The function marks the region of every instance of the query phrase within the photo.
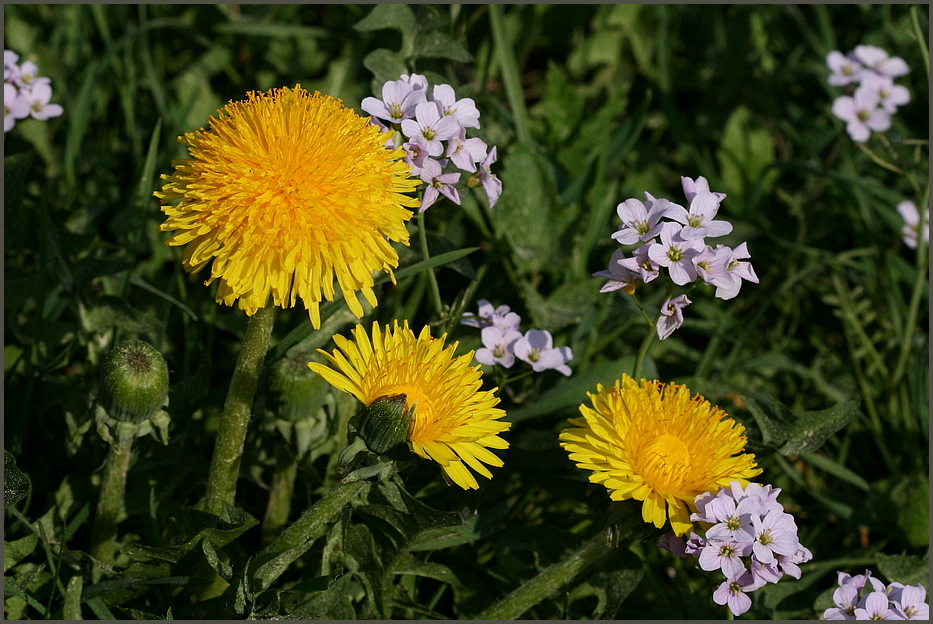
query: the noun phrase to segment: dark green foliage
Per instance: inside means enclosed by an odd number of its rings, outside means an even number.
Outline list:
[[[705,176],[713,190],[727,193],[719,215],[735,227],[722,244],[747,243],[760,284],[744,283],[738,297],[722,302],[705,284],[692,288],[684,326],[652,347],[641,376],[685,384],[742,423],[763,474],[755,481],[774,484],[814,557],[798,581],[787,579],[754,593],[749,618],[814,618],[831,605],[837,570],[861,574],[867,567],[886,582],[929,583],[929,292],[924,261],[902,243],[897,203],[928,194],[929,85],[911,14],[927,39],[928,7],[917,5],[500,5],[503,42],[497,41],[487,5],[20,5],[5,5],[5,46],[37,64],[66,113],[49,121],[22,120],[4,137],[5,613],[6,619],[453,619],[473,617],[641,506],[615,502],[570,461],[556,438],[591,393],[631,372],[647,326],[630,295],[599,292],[617,227],[616,205],[646,192],[685,205],[680,178]],[[453,87],[482,111],[476,135],[499,151],[491,170],[505,183],[500,201],[491,209],[481,188],[461,188],[461,207],[443,199],[409,224],[412,246],[396,246],[401,260],[394,277],[376,275],[377,308],[358,321],[341,299],[321,305],[322,330],[313,331],[305,309],[279,310],[242,458],[235,505],[214,516],[200,508],[224,400],[246,326],[243,311],[216,304],[207,269],[190,276],[181,268],[181,248],[165,246],[156,191],[172,160],[188,155],[176,137],[206,126],[219,107],[249,91],[296,85],[334,95],[356,109],[386,81],[412,71]],[[456,322],[481,299],[511,306],[528,328],[548,329],[557,345],[573,348],[572,375],[485,370],[483,389],[498,386],[510,446],[476,492],[446,484],[438,464],[417,458],[401,443],[405,419],[389,439],[375,421],[354,424],[386,459],[360,452],[349,484],[341,458],[358,401],[320,381],[286,387],[280,375],[335,347],[330,337],[360,323],[429,325],[462,355],[482,346],[479,331]],[[646,526],[520,617],[524,619],[713,619],[726,613],[709,599],[719,580],[655,547],[660,532]],[[118,529],[116,564],[97,563],[88,552],[106,444],[95,426],[92,392],[107,352],[126,340],[143,340],[164,356],[169,379],[170,444],[142,437],[135,442]],[[906,174],[879,167],[849,139],[830,107],[847,90],[827,85],[826,53],[874,44],[907,61],[911,102],[897,110],[891,131],[865,144]],[[270,489],[291,476],[282,523],[266,529]],[[650,315],[663,303],[663,286],[639,283],[636,296]],[[432,306],[428,270],[436,275],[443,308]],[[423,223],[430,257],[424,259],[417,240]]]

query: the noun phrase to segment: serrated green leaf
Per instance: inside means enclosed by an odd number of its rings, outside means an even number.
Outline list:
[[[339,577],[325,590],[301,596],[290,596],[283,593],[286,609],[290,617],[306,620],[328,619],[333,620],[354,620],[357,616],[352,604],[352,599],[350,589],[353,585],[353,574],[344,574]]]
[[[191,508],[183,508],[175,524],[174,531],[177,545],[156,547],[139,544],[130,544],[124,548],[124,553],[131,558],[141,561],[146,561],[154,559],[176,563],[200,544],[201,540],[208,540],[217,548],[223,547],[236,539],[243,533],[257,524],[257,520],[241,509],[225,504],[219,516]]]
[[[221,561],[215,549],[209,540],[201,540],[201,546],[208,563],[218,574],[222,578],[227,581],[231,580],[233,573],[233,569],[231,565],[225,562]]]
[[[928,589],[929,579],[929,552],[922,558],[910,555],[899,554],[893,555],[888,555],[881,553],[875,553],[875,562],[878,567],[879,572],[887,578],[888,582],[899,582],[905,585],[921,585]]]
[[[28,535],[20,539],[8,542],[4,540],[4,572],[6,573],[11,568],[34,551],[38,541],[38,536],[35,532]]]
[[[30,483],[28,477],[17,468],[15,459],[8,451],[4,450],[4,506],[5,508],[15,504],[25,497],[30,488]]]
[[[768,446],[776,447],[784,443],[788,438],[789,433],[794,421],[794,417],[790,410],[779,402],[767,396],[747,392],[742,394],[742,399],[747,408],[754,418],[762,434],[762,443]]]
[[[472,515],[460,525],[432,528],[424,530],[409,544],[409,550],[413,552],[446,548],[472,542],[478,539],[489,536],[501,529],[509,508],[505,501]]]
[[[787,432],[787,442],[779,448],[779,452],[786,456],[796,456],[814,451],[820,448],[828,437],[834,434],[843,428],[858,414],[860,402],[856,400],[843,402],[824,410],[804,412],[797,417]]]

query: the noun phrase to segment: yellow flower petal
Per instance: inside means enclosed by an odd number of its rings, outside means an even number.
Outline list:
[[[354,342],[336,334],[334,341],[338,348],[331,353],[321,351],[333,368],[309,362],[310,368],[321,375],[336,388],[353,395],[368,406],[380,398],[402,394],[406,396],[405,410],[415,408],[408,432],[409,448],[418,455],[437,462],[451,481],[465,489],[476,489],[479,485],[467,466],[489,479],[493,475],[485,465],[500,467],[503,461],[487,449],[506,449],[509,443],[497,435],[510,429],[510,423],[500,421],[506,412],[494,406],[499,402],[493,391],[482,391],[480,366],[470,366],[472,355],[453,357],[457,344],[444,346],[446,335],[438,339],[432,338],[428,327],[423,328],[416,339],[406,321],[401,328],[396,321],[393,328],[386,326],[383,332],[377,323],[373,323],[371,340],[361,324],[352,331]]]
[[[560,433],[561,445],[579,467],[593,471],[589,481],[606,485],[612,500],[633,499],[643,501],[642,512],[644,521],[660,528],[668,518],[675,533],[681,535],[690,530],[689,511],[694,509],[694,497],[705,492],[714,492],[734,480],[747,485],[747,480],[762,472],[756,467],[754,455],[744,453],[744,428],[700,396],[691,397],[686,386],[644,380],[639,384],[626,375],[609,388],[597,384],[597,393],[588,395],[593,406],[580,405],[581,418],[569,420],[573,427]]]
[[[219,280],[217,300],[231,306],[235,302],[250,315],[268,304],[291,308],[300,298],[315,328],[320,326],[319,302],[335,298],[334,278],[350,310],[359,318],[364,313],[356,293],[360,292],[375,307],[373,271],[390,271],[399,261],[388,240],[408,244],[407,221],[418,201],[407,195],[421,183],[419,179],[409,179],[410,169],[401,159],[404,151],[384,148],[386,136],[336,99],[296,87],[249,93],[244,101],[228,103],[209,123],[209,128],[185,134],[178,140],[187,147],[191,157],[173,161],[174,171],[155,195],[161,200],[167,219],[160,229],[175,232],[165,243],[172,246],[187,245],[182,261],[187,271],[196,273],[213,260],[209,282]]]

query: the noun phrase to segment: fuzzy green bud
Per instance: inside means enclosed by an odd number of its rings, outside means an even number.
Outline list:
[[[162,355],[149,344],[143,341],[132,340],[123,342],[108,353],[104,359],[100,369],[98,399],[110,418],[123,422],[140,423],[153,417],[167,402],[169,383],[167,365]]]
[[[277,417],[291,422],[295,422],[310,418],[316,418],[327,397],[329,385],[321,376],[313,372],[307,365],[309,359],[313,361],[324,360],[317,355],[299,354],[298,356],[282,358],[273,364],[270,372],[269,385]]]
[[[382,454],[399,444],[407,442],[409,425],[414,411],[414,406],[406,412],[405,407],[407,397],[404,393],[380,398],[360,410],[356,417],[358,419],[357,430],[359,436],[371,451]]]

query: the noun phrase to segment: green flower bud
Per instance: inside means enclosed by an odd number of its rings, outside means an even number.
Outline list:
[[[326,381],[307,366],[308,359],[315,361],[324,359],[316,354],[312,355],[302,353],[295,357],[282,358],[273,364],[270,372],[269,387],[273,405],[279,418],[292,422],[296,422],[310,418],[317,418],[320,410],[326,400],[329,386]]]
[[[393,396],[382,397],[359,411],[356,417],[358,419],[357,430],[359,436],[371,451],[382,454],[399,444],[407,442],[409,425],[414,411],[414,406],[406,412],[405,407],[407,397],[404,393]]]
[[[137,340],[123,342],[106,355],[100,369],[98,399],[110,418],[125,422],[140,423],[149,419],[166,404],[169,384],[167,365],[162,355],[146,342]]]

